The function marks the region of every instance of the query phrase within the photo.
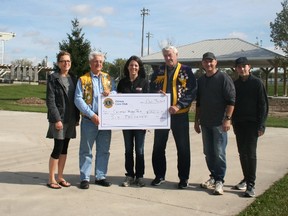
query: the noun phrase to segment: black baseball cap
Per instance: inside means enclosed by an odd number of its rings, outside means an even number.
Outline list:
[[[247,58],[245,57],[240,57],[236,59],[235,62],[235,66],[240,65],[249,65],[249,62]]]
[[[216,60],[216,59],[215,55],[211,52],[205,52],[207,53],[203,54],[202,60],[209,59],[211,59]]]

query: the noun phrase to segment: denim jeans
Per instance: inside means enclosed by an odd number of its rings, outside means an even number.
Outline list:
[[[144,142],[145,138],[146,130],[123,130],[123,134],[125,146],[125,162],[126,176],[129,176],[134,178],[136,175],[136,178],[143,178],[145,168],[144,157]],[[135,147],[136,158],[135,169],[135,173],[134,170],[134,145]]]
[[[214,177],[215,181],[220,181],[224,182],[224,178],[226,173],[226,156],[227,136],[227,132],[222,131],[222,125],[218,126],[209,127],[205,126],[201,126],[202,132],[203,145],[203,149],[205,156],[207,166],[210,172],[210,177]]]
[[[177,159],[178,176],[180,180],[188,180],[190,172],[190,145],[189,130],[189,126],[188,113],[179,114],[171,115],[171,128],[176,145],[177,150],[177,154],[178,160]],[[157,178],[165,178],[166,170],[166,158],[165,151],[169,134],[169,129],[156,129],[154,136],[154,141],[152,157],[152,162],[154,173]]]
[[[257,151],[256,153],[257,148],[258,134],[258,124],[255,122],[241,122],[233,124],[233,126],[234,132],[236,136],[237,145],[239,154],[242,171],[244,176],[244,181],[245,179],[246,183],[254,187],[256,178],[257,156]]]
[[[81,133],[80,142],[79,157],[80,179],[81,181],[85,180],[90,181],[90,177],[92,165],[92,157],[93,159],[92,150],[95,141],[96,143],[96,147],[95,168],[95,176],[97,180],[104,179],[106,178],[107,171],[110,152],[109,153],[111,138],[111,130],[98,130],[98,126],[97,126],[90,120],[82,117],[81,126]]]

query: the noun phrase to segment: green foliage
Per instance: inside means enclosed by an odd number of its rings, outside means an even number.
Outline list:
[[[277,16],[275,20],[274,19],[274,23],[272,22],[270,22],[271,33],[270,35],[272,39],[271,41],[274,42],[275,46],[281,49],[287,56],[288,54],[288,0],[284,0],[281,4],[282,6],[282,10],[280,13],[276,13]]]
[[[114,60],[111,68],[110,69],[110,75],[116,78],[120,79],[124,77],[124,67],[127,60],[128,59],[126,59],[119,58]]]
[[[285,176],[273,185],[263,194],[258,197],[257,198],[254,202],[239,214],[238,216],[251,216],[249,215],[258,216],[284,216],[288,215],[288,204],[287,206],[288,200],[287,192],[288,190],[288,174],[285,175]]]
[[[90,70],[88,57],[90,52],[91,52],[91,47],[90,42],[86,39],[84,39],[84,33],[80,33],[82,32],[82,28],[79,27],[79,22],[76,18],[70,22],[72,22],[72,31],[71,35],[67,33],[68,39],[69,40],[63,40],[62,43],[59,43],[59,49],[65,51],[69,52],[71,55],[72,64],[71,67],[71,72],[79,76],[83,75],[84,73],[89,71]]]

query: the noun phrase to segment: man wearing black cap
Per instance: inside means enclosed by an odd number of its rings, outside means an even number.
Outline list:
[[[235,69],[239,76],[239,78],[234,82],[236,90],[236,100],[234,112],[232,118],[234,132],[236,136],[237,145],[240,158],[240,161],[244,178],[240,183],[235,186],[235,189],[241,190],[245,190],[244,196],[249,197],[254,197],[255,195],[254,189],[256,177],[256,165],[257,161],[256,152],[258,137],[263,135],[265,131],[265,123],[268,113],[268,101],[265,88],[261,80],[250,73],[251,67],[246,57],[241,57],[235,60]]]
[[[224,179],[226,172],[226,157],[227,133],[231,125],[231,117],[234,109],[235,97],[235,88],[232,79],[225,73],[220,72],[217,68],[217,61],[215,56],[212,52],[208,52],[203,55],[202,61],[202,65],[206,73],[198,79],[198,87],[196,105],[196,110],[194,126],[195,131],[199,134],[202,130],[202,138],[207,166],[210,172],[210,178],[205,182],[200,185],[203,188],[214,189],[213,195],[221,195],[224,193],[223,188]]]

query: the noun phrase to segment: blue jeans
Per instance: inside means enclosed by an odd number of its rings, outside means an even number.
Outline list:
[[[85,180],[90,181],[90,177],[92,165],[92,157],[93,159],[92,151],[94,143],[96,141],[96,146],[95,169],[95,176],[97,180],[105,179],[106,177],[110,152],[109,153],[111,138],[111,130],[98,130],[98,126],[97,126],[90,120],[82,117],[81,126],[81,133],[80,142],[79,157],[80,179],[81,181]]]
[[[224,178],[226,173],[226,156],[227,136],[227,132],[222,131],[222,125],[218,126],[215,126],[211,127],[201,126],[202,132],[203,145],[203,149],[205,156],[207,166],[210,172],[210,177],[214,177],[215,181],[220,181],[224,182]]]
[[[171,128],[174,139],[176,144],[177,151],[177,155],[178,161],[177,159],[178,176],[180,180],[189,180],[191,158],[190,157],[190,147],[189,126],[188,113],[184,113],[180,114],[171,115]],[[154,136],[154,142],[152,156],[152,162],[154,173],[157,178],[161,178],[165,179],[166,171],[167,167],[166,162],[166,147],[169,134],[169,129],[156,129]]]
[[[126,176],[129,176],[134,178],[136,175],[136,178],[142,178],[144,174],[145,165],[144,160],[144,142],[145,138],[146,130],[123,130],[123,133],[125,145],[125,162]],[[135,145],[136,160],[135,167],[135,173],[134,170],[134,153],[133,151]]]

